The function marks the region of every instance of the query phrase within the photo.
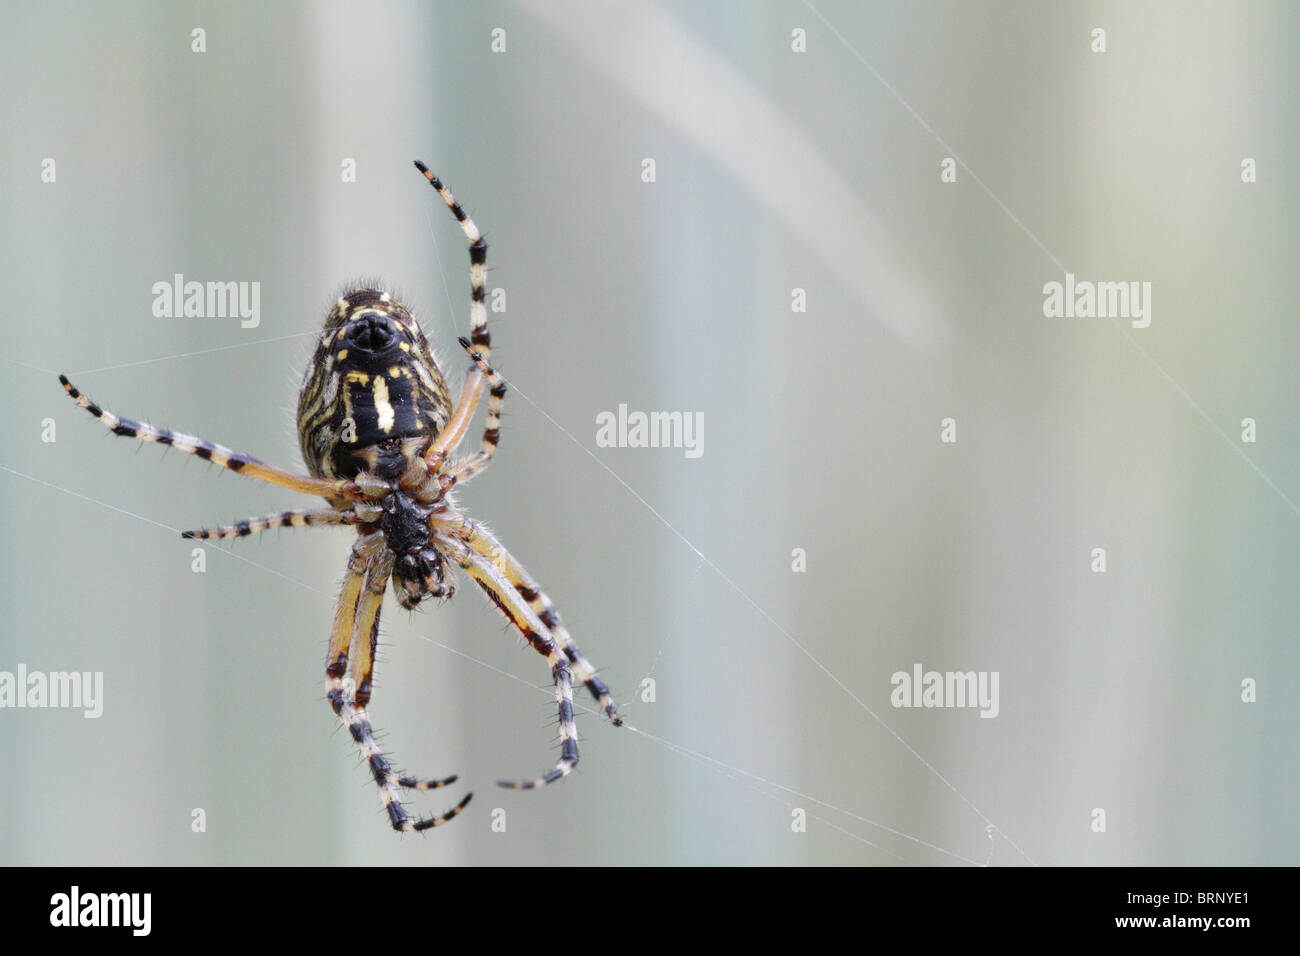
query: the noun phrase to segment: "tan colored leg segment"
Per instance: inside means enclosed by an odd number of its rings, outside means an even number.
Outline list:
[[[372,773],[393,829],[405,832],[418,832],[446,823],[460,813],[472,798],[468,793],[458,805],[439,816],[411,820],[396,793],[398,787],[426,790],[439,788],[456,781],[455,775],[438,781],[398,776],[376,742],[366,709],[371,693],[374,658],[383,594],[392,565],[391,552],[378,550],[384,541],[377,532],[359,539],[353,550],[335,618],[327,660],[327,695],[332,707],[360,749]],[[351,645],[355,645],[352,671],[354,686],[353,696],[348,697],[342,681]]]
[[[623,723],[609,689],[597,675],[595,669],[582,653],[561,621],[554,605],[523,566],[500,542],[492,533],[457,511],[435,515],[431,521],[435,530],[452,535],[489,561],[503,574],[517,593],[527,602],[538,619],[554,637],[572,664],[575,676],[582,681],[605,715],[617,727]]]
[[[497,608],[537,652],[546,658],[555,685],[561,743],[561,757],[554,769],[540,777],[522,782],[498,781],[498,785],[512,789],[533,789],[567,776],[578,763],[577,729],[574,719],[569,661],[532,609],[521,597],[503,573],[487,558],[451,535],[435,531],[432,540],[434,546],[449,559],[456,562],[479,586]]]
[[[115,434],[170,446],[186,453],[195,455],[234,472],[299,492],[334,499],[356,499],[364,496],[354,481],[343,480],[329,480],[297,475],[220,445],[192,436],[121,418],[93,403],[75,388],[65,376],[59,375],[62,385],[73,399]]]

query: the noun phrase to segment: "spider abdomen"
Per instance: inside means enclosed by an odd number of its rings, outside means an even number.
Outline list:
[[[327,478],[351,478],[376,459],[384,459],[384,450],[409,446],[405,439],[420,438],[431,442],[447,423],[451,407],[451,395],[422,330],[408,309],[388,293],[373,289],[357,289],[340,296],[328,315],[300,391],[297,420],[301,451],[311,475]]]
[[[546,658],[555,688],[560,730],[560,758],[551,771],[530,780],[500,783],[512,789],[535,789],[569,775],[579,760],[572,692],[575,673],[614,725],[622,723],[608,689],[562,625],[553,605],[518,561],[487,530],[458,509],[448,492],[487,468],[497,450],[506,382],[490,365],[491,347],[485,304],[486,245],[479,230],[440,180],[417,160],[416,166],[450,209],[469,242],[471,296],[470,335],[458,340],[472,362],[455,406],[424,335],[409,310],[388,293],[362,287],[342,295],[331,309],[302,382],[296,422],[309,478],[206,440],[116,416],[90,401],[63,375],[59,380],[70,397],[115,434],[167,445],[248,477],[327,500],[331,507],[280,512],[209,530],[181,532],[186,540],[245,536],[273,528],[348,525],[357,529],[337,602],[325,660],[326,698],[369,766],[392,828],[401,832],[422,832],[446,823],[465,810],[470,794],[441,815],[412,819],[404,809],[398,790],[434,791],[457,778],[427,779],[398,774],[377,743],[369,715],[381,610],[389,580],[402,607],[413,608],[427,597],[450,598],[456,589],[448,568],[458,566],[486,595],[536,652]],[[487,416],[478,452],[454,458],[486,389]]]

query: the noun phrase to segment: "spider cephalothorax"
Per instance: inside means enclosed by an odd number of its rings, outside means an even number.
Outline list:
[[[383,510],[379,525],[395,557],[392,575],[394,592],[403,608],[414,608],[424,597],[449,598],[454,594],[454,584],[446,578],[441,554],[430,545],[430,518],[434,510],[399,490],[385,497],[381,503]]]
[[[554,769],[533,780],[500,785],[517,789],[535,788],[567,775],[579,761],[571,682],[575,672],[614,724],[622,723],[608,691],[563,626],[551,602],[515,558],[490,533],[457,508],[449,492],[487,467],[497,447],[505,383],[491,367],[484,295],[486,244],[472,221],[436,177],[417,161],[416,165],[447,204],[469,240],[471,265],[471,338],[459,340],[472,362],[455,405],[423,333],[408,309],[386,292],[368,288],[347,291],[332,307],[303,380],[297,411],[300,446],[310,477],[295,474],[204,440],[118,417],[89,401],[62,375],[60,379],[70,396],[115,433],[172,446],[242,474],[328,500],[331,508],[288,512],[244,520],[219,529],[183,532],[183,537],[200,539],[243,536],[280,526],[352,525],[357,531],[336,610],[326,658],[327,699],[365,756],[395,830],[420,831],[449,821],[465,807],[470,796],[440,816],[411,820],[397,795],[397,789],[435,789],[457,779],[425,780],[398,775],[377,746],[368,716],[382,597],[390,578],[400,605],[412,609],[425,597],[450,598],[456,589],[445,565],[450,560],[472,579],[536,651],[546,657],[555,684],[562,753]],[[483,390],[489,395],[487,421],[479,451],[454,462],[450,458],[465,436]]]

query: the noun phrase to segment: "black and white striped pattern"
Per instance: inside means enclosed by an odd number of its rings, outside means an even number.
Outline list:
[[[201,540],[248,536],[274,528],[289,527],[312,527],[356,523],[356,517],[353,511],[337,511],[333,509],[315,509],[311,510],[295,510],[246,519],[219,528],[182,531],[182,538]]]
[[[230,449],[193,436],[155,427],[147,423],[120,418],[89,400],[63,375],[59,375],[59,379],[64,388],[73,399],[116,435],[167,445],[187,453],[192,454],[235,472],[240,472],[249,464],[257,463],[256,459],[235,452]]]
[[[605,715],[617,727],[623,723],[608,688],[596,674],[595,669],[582,653],[561,621],[554,605],[522,565],[489,530],[458,512],[449,511],[435,518],[435,526],[455,535],[463,543],[499,567],[515,590],[527,602],[538,619],[555,639],[572,665],[577,678],[582,681]]]
[[[567,630],[561,623],[557,612],[548,597],[525,579],[522,583],[516,584],[516,588],[523,599],[528,602],[544,625],[548,627],[560,645],[578,678],[582,682],[607,718],[616,726],[622,726],[623,720],[619,714],[609,689],[597,675],[595,669],[582,653]],[[518,569],[523,570],[516,562]]]
[[[439,554],[457,564],[548,663],[559,720],[560,756],[554,768],[537,778],[499,784],[512,789],[535,789],[571,774],[579,759],[572,686],[575,673],[615,725],[622,724],[609,691],[559,620],[555,607],[519,562],[492,535],[455,508],[448,491],[486,468],[498,447],[505,382],[492,366],[485,300],[486,244],[476,226],[441,182],[419,161],[415,164],[446,203],[469,240],[471,267],[471,336],[459,342],[473,362],[455,407],[423,332],[407,309],[386,293],[365,288],[342,295],[332,308],[299,395],[299,438],[311,477],[296,474],[196,437],[121,418],[94,404],[60,375],[66,393],[114,434],[170,446],[238,473],[327,500],[333,507],[279,512],[215,528],[182,532],[186,539],[205,540],[247,536],[273,528],[348,524],[358,529],[336,606],[326,659],[326,695],[332,709],[358,747],[377,786],[392,828],[413,833],[444,824],[463,811],[472,794],[439,816],[411,818],[397,796],[400,790],[432,790],[447,786],[458,778],[424,779],[399,774],[377,744],[367,709],[372,697],[376,647],[385,588],[393,581],[400,603],[409,608],[428,595],[450,597],[455,583],[444,572]],[[488,391],[487,420],[479,450],[456,462],[449,459],[466,436],[484,388]],[[342,422],[358,425],[353,413],[364,399],[371,416],[360,422],[362,438],[347,438]]]
[[[488,414],[480,452],[485,464],[492,458],[500,437],[500,415],[506,390],[505,383],[491,367],[491,341],[488,329],[485,301],[485,284],[487,245],[475,224],[441,181],[421,161],[416,160],[415,165],[439,194],[453,214],[468,239],[471,264],[471,334],[468,345],[463,338],[460,343],[469,353],[473,362],[487,377],[489,391]]]
[[[392,552],[385,547],[382,534],[373,532],[359,538],[353,548],[336,612],[326,667],[327,700],[359,748],[377,786],[393,829],[408,832],[421,831],[446,823],[460,813],[473,797],[468,793],[457,806],[439,816],[413,819],[408,816],[397,793],[398,788],[422,790],[438,789],[456,781],[456,776],[431,780],[398,775],[377,744],[366,710],[371,697],[374,659],[384,589],[392,570]],[[353,686],[350,698],[342,680],[351,649]]]
[[[464,348],[479,371],[483,373],[489,386],[488,421],[480,451],[444,469],[439,476],[439,484],[444,494],[457,484],[463,483],[482,471],[490,464],[499,441],[500,410],[507,388],[500,376],[483,358],[481,354],[469,340],[462,337],[457,341]]]
[[[304,493],[334,499],[354,499],[362,496],[354,481],[328,480],[294,474],[252,457],[200,438],[119,417],[90,401],[63,375],[59,375],[60,382],[73,399],[116,435],[167,445],[209,461],[231,471]]]
[[[554,769],[540,777],[521,782],[498,781],[498,785],[510,789],[533,789],[558,780],[572,772],[579,759],[577,730],[574,716],[569,661],[538,617],[493,560],[467,544],[459,537],[435,531],[432,539],[435,547],[457,564],[475,581],[494,605],[520,633],[533,649],[546,658],[555,687],[561,746],[561,756]],[[463,533],[473,537],[475,525],[462,515]]]
[[[472,793],[467,793],[457,805],[438,816],[413,819],[407,814],[395,788],[430,790],[445,787],[458,779],[455,775],[439,780],[424,780],[397,775],[375,741],[372,728],[364,708],[354,705],[346,699],[340,678],[329,678],[327,696],[333,709],[359,748],[369,767],[380,792],[391,827],[400,832],[419,832],[447,823],[461,812],[472,799]]]

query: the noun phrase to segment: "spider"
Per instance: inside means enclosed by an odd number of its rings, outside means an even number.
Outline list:
[[[368,715],[381,607],[389,580],[400,606],[411,610],[426,598],[451,599],[456,587],[445,563],[457,564],[549,665],[555,689],[562,749],[557,765],[542,776],[521,782],[498,781],[509,789],[535,789],[570,774],[579,759],[572,695],[572,674],[576,674],[615,727],[623,723],[608,690],[562,624],[553,605],[524,568],[487,529],[457,508],[452,489],[485,470],[498,446],[505,383],[492,366],[484,300],[487,245],[472,220],[436,176],[418,159],[414,164],[447,205],[469,241],[471,268],[471,337],[458,340],[472,362],[455,405],[429,344],[411,312],[387,292],[364,287],[342,294],[329,313],[302,382],[297,411],[298,441],[310,476],[298,475],[208,441],[118,417],[90,401],[63,375],[58,376],[68,395],[115,434],[168,445],[243,475],[328,500],[329,508],[290,511],[248,519],[216,529],[182,532],[186,540],[238,537],[286,526],[351,525],[357,530],[335,611],[326,660],[327,699],[366,759],[394,831],[423,831],[450,821],[465,808],[473,794],[439,816],[410,818],[398,795],[398,789],[435,790],[458,778],[423,779],[399,775],[377,745]],[[488,392],[486,428],[478,451],[453,461],[485,388]]]

